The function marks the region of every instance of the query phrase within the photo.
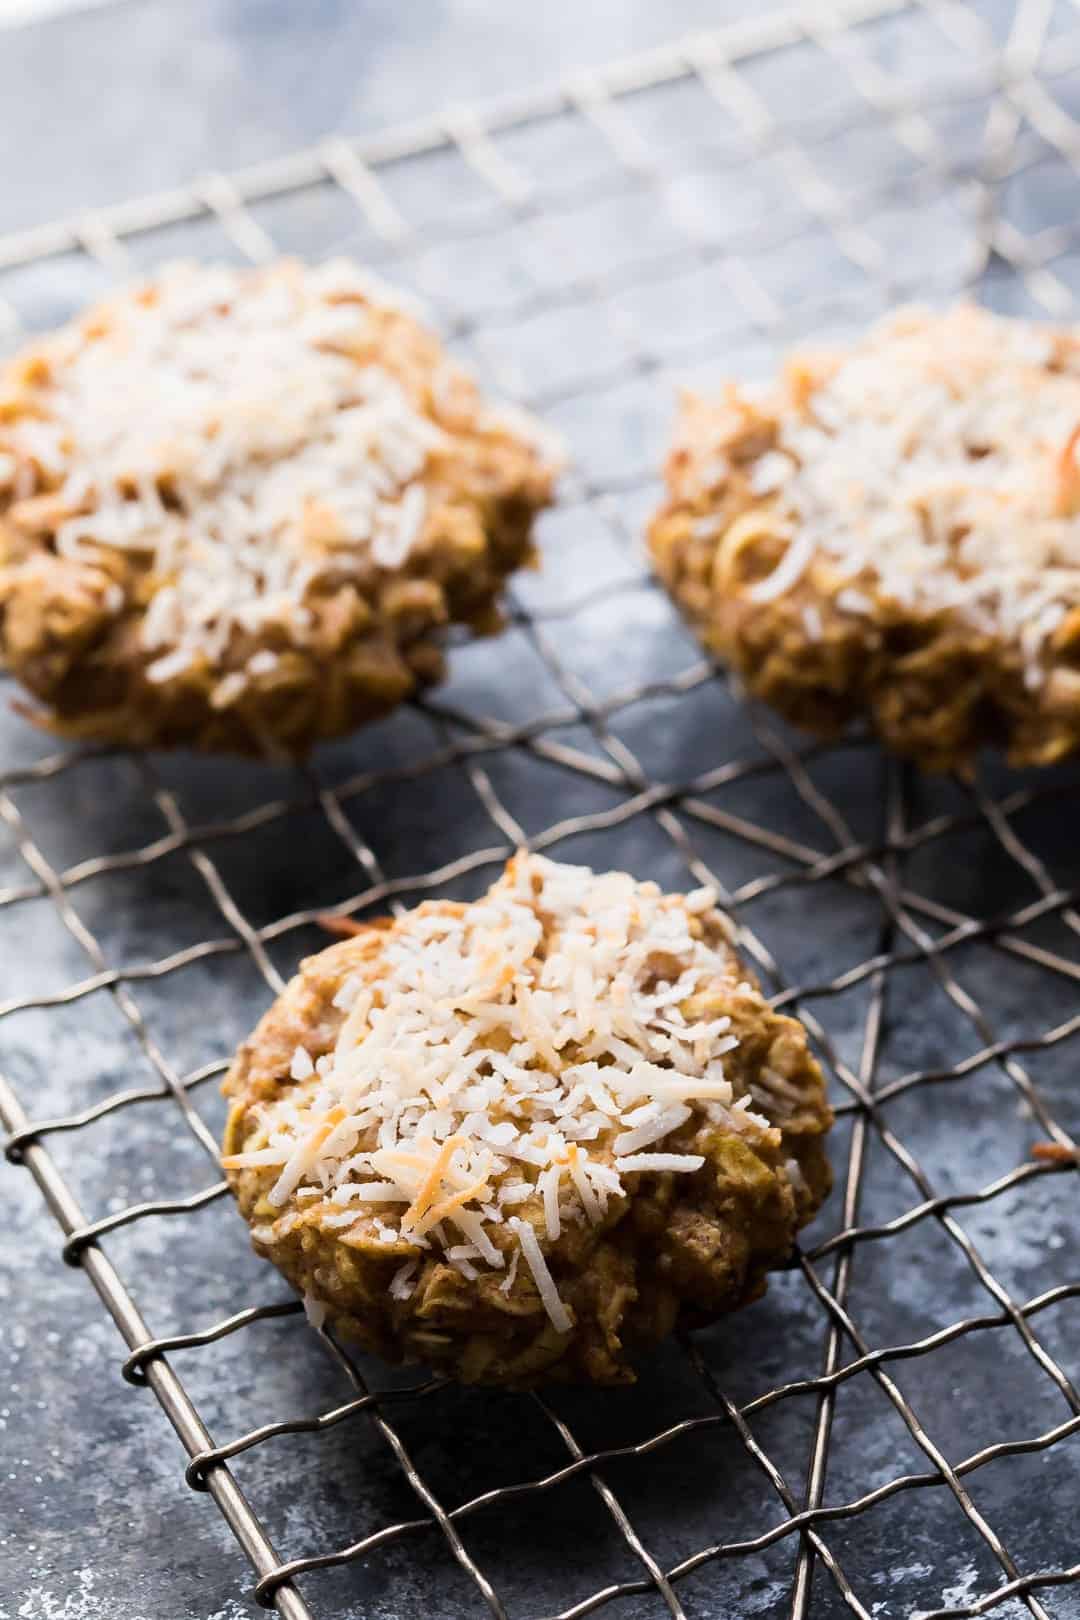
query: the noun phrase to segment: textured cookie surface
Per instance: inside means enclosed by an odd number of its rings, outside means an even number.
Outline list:
[[[708,647],[732,665],[748,688],[800,725],[827,734],[865,713],[890,747],[932,768],[967,768],[980,744],[1002,745],[1017,764],[1051,764],[1080,743],[1080,334],[960,306],[943,315],[908,309],[887,320],[851,349],[795,356],[776,385],[759,393],[730,386],[716,402],[686,399],[666,469],[668,500],[652,522],[649,541],[658,572]]]
[[[293,754],[387,710],[440,672],[439,629],[451,619],[484,626],[507,572],[528,559],[531,516],[550,498],[554,469],[530,426],[485,405],[473,384],[393,293],[346,261],[310,268],[284,261],[253,271],[179,265],[118,295],[11,361],[0,374],[0,654],[40,704],[35,719],[60,734],[109,741]]]
[[[831,1181],[822,1141],[831,1121],[821,1073],[799,1024],[772,1011],[734,953],[710,891],[666,896],[653,884],[519,854],[487,895],[473,903],[429,902],[310,958],[239,1052],[224,1085],[232,1101],[222,1161],[255,1244],[306,1296],[309,1311],[390,1360],[424,1361],[465,1381],[525,1385],[553,1378],[615,1383],[632,1379],[631,1352],[681,1326],[699,1325],[760,1295],[767,1270],[786,1261],[796,1233],[818,1207]]]

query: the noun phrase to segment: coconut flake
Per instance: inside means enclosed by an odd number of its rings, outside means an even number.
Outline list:
[[[308,1321],[317,1332],[323,1327],[327,1314],[327,1306],[310,1293],[304,1292],[302,1298],[304,1311]]]
[[[408,1300],[415,1290],[416,1283],[415,1278],[419,1263],[419,1259],[412,1259],[407,1261],[395,1271],[389,1285],[389,1292],[393,1298],[403,1301]]]
[[[314,1066],[310,1055],[304,1046],[298,1045],[295,1049],[291,1060],[290,1075],[293,1080],[299,1081],[307,1078],[314,1073]]]
[[[705,1161],[703,1156],[671,1153],[652,1153],[650,1154],[632,1154],[620,1159],[620,1170],[628,1172],[657,1171],[693,1172],[701,1168]]]
[[[243,672],[234,671],[227,674],[216,684],[211,693],[210,704],[212,708],[219,710],[229,707],[243,694],[247,687],[247,678]]]
[[[616,1136],[613,1145],[614,1153],[620,1157],[630,1154],[666,1136],[683,1124],[691,1117],[691,1109],[684,1104],[676,1104],[658,1111],[654,1105],[625,1117],[632,1122],[636,1121],[642,1113],[647,1113],[648,1117],[632,1129]]]
[[[509,1224],[518,1237],[522,1253],[532,1275],[544,1307],[557,1332],[564,1334],[571,1330],[572,1321],[563,1302],[560,1297],[533,1229],[529,1223],[517,1217],[513,1217]]]
[[[546,1230],[548,1239],[553,1242],[559,1238],[561,1229],[559,1194],[562,1167],[557,1164],[544,1171],[538,1179],[538,1186],[542,1192],[544,1206]]]
[[[800,579],[814,557],[815,545],[812,535],[806,532],[797,534],[791,539],[781,560],[769,575],[749,588],[747,595],[756,602],[769,602],[788,592]]]
[[[520,1249],[515,1248],[505,1277],[499,1285],[499,1292],[508,1297],[512,1290],[516,1279],[521,1253]]]

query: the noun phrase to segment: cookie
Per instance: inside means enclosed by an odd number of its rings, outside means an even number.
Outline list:
[[[274,1262],[305,1297],[310,1313],[390,1361],[421,1361],[466,1382],[524,1387],[551,1379],[616,1384],[633,1380],[633,1355],[678,1328],[699,1326],[761,1295],[768,1270],[788,1260],[797,1231],[816,1211],[831,1184],[823,1140],[831,1122],[822,1075],[799,1022],[773,1012],[735,953],[711,891],[666,896],[653,884],[519,853],[487,894],[473,903],[426,902],[396,920],[376,923],[308,960],[239,1052],[223,1084],[231,1103],[222,1162],[258,1252]]]
[[[731,666],[747,690],[798,725],[825,736],[864,716],[890,749],[931,769],[968,771],[981,745],[999,746],[1016,765],[1047,765],[1077,749],[1080,732],[1080,334],[960,305],[947,313],[901,310],[852,347],[794,356],[776,383],[759,392],[730,384],[715,401],[685,398],[666,470],[667,500],[650,525],[650,548],[658,574],[708,649]]]
[[[139,746],[161,745],[291,756],[391,709],[442,671],[441,632],[450,621],[488,629],[503,580],[529,559],[531,519],[550,500],[556,464],[538,429],[513,413],[492,408],[402,299],[346,261],[310,268],[286,260],[253,271],[181,265],[125,290],[9,362],[0,375],[0,656],[37,701],[32,718],[60,736]]]

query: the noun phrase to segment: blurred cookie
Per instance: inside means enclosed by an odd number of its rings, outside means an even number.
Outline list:
[[[708,648],[730,664],[747,689],[797,724],[827,735],[864,713],[890,748],[932,769],[967,769],[981,744],[999,745],[1018,766],[1051,764],[1080,745],[1080,332],[1003,318],[967,305],[943,314],[908,309],[883,322],[852,348],[794,356],[775,385],[759,393],[730,384],[716,401],[686,398],[666,466],[667,500],[650,525],[650,547],[659,575]]]
[[[551,497],[554,463],[530,423],[492,408],[405,304],[381,284],[343,260],[312,268],[284,261],[254,271],[183,265],[123,291],[13,359],[0,374],[0,654],[40,704],[33,718],[59,735],[124,743],[295,755],[388,710],[441,672],[440,630],[450,621],[489,626],[504,577],[529,558],[531,518]]]

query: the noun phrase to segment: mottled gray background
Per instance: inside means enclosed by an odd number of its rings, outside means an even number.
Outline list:
[[[777,958],[785,982],[815,990],[879,949],[882,907],[838,878],[801,883],[807,857],[836,849],[838,828],[778,764],[774,741],[718,681],[697,679],[697,653],[643,573],[637,541],[677,384],[771,364],[788,307],[796,331],[852,326],[913,286],[938,294],[963,283],[990,199],[1017,231],[1061,227],[1050,290],[992,257],[980,288],[995,305],[1035,313],[1075,283],[1076,174],[1061,152],[1062,126],[1014,119],[986,76],[988,43],[1008,37],[1012,6],[967,8],[987,35],[952,38],[925,13],[870,26],[866,49],[925,106],[925,126],[952,167],[932,177],[829,60],[782,53],[745,73],[796,143],[816,121],[813,154],[860,234],[842,244],[795,184],[783,148],[743,158],[732,120],[690,87],[637,98],[626,112],[643,148],[677,177],[664,193],[627,177],[609,143],[579,126],[520,131],[502,149],[543,190],[573,194],[551,220],[492,213],[493,197],[457,160],[436,159],[383,177],[415,236],[390,271],[434,300],[437,317],[474,319],[460,346],[486,376],[543,404],[578,456],[565,507],[543,522],[544,572],[522,583],[517,605],[543,616],[547,658],[519,620],[492,644],[457,648],[441,703],[458,740],[482,720],[562,716],[549,736],[603,766],[603,740],[570,711],[559,666],[600,699],[654,680],[661,692],[615,709],[610,728],[652,780],[679,783],[729,761],[758,766],[702,794],[724,825],[678,813],[694,854],[747,900],[743,917]],[[135,1],[0,34],[0,231],[14,230],[292,150],[330,131],[361,133],[766,9],[733,2],[380,5]],[[251,1613],[249,1571],[215,1507],[183,1486],[181,1451],[151,1395],[120,1382],[121,1342],[84,1277],[59,1263],[59,1234],[24,1170],[0,1168],[0,1620],[238,1620]],[[181,1072],[225,1055],[266,1004],[268,992],[182,850],[72,887],[69,898],[114,966],[139,967],[204,939],[224,941],[221,954],[133,988],[148,1030]],[[233,898],[256,926],[358,893],[366,881],[353,852],[287,772],[176,757],[154,765],[191,824],[220,823],[280,796],[301,802],[251,835],[205,841]],[[920,961],[892,971],[878,1080],[954,1065],[985,1043],[1035,1037],[1078,1011],[1076,983],[975,941],[947,953],[952,982],[988,1011],[990,1036]],[[277,1439],[236,1464],[284,1557],[331,1549],[417,1510],[378,1436],[354,1421],[320,1438]],[[853,1588],[875,1618],[971,1601],[1003,1580],[1000,1567],[945,1489],[908,1492],[825,1532]],[[730,1429],[718,1424],[603,1472],[662,1564],[780,1522],[781,1505]],[[517,1618],[551,1612],[639,1572],[585,1481],[469,1521],[466,1542]],[[992,1328],[896,1366],[896,1383],[951,1462],[1001,1439],[1030,1439],[1068,1418],[1072,1409],[1010,1328]],[[286,1297],[219,1202],[194,1216],[142,1222],[105,1241],[156,1334],[203,1326],[244,1305]],[[939,1195],[971,1194],[1023,1164],[1041,1131],[1003,1068],[984,1063],[966,1080],[905,1090],[883,1112]],[[15,1010],[0,1023],[0,1063],[33,1117],[49,1117],[154,1078],[104,990],[59,1008]],[[519,1397],[459,1392],[393,1409],[416,1463],[446,1504],[558,1467],[566,1456],[539,1409]],[[687,884],[684,856],[647,811],[613,820],[631,789],[513,748],[482,759],[496,793],[530,835],[568,816],[593,817],[555,852]],[[219,1441],[266,1420],[330,1407],[347,1394],[317,1341],[290,1317],[174,1360]],[[348,796],[345,821],[399,879],[490,848],[492,860],[454,879],[448,892],[472,894],[491,878],[502,837],[459,763]],[[940,1224],[930,1221],[857,1249],[849,1309],[871,1345],[900,1344],[998,1307]],[[167,830],[136,761],[103,757],[10,791],[22,828],[56,870],[149,844]],[[49,1144],[91,1218],[146,1198],[188,1195],[215,1178],[168,1104],[153,1104]],[[909,890],[975,919],[1015,912],[1040,892],[958,785],[906,782],[908,825],[962,818],[902,863]],[[1020,1301],[1077,1279],[1076,1175],[1033,1180],[957,1214],[997,1282]],[[970,1496],[1025,1572],[1075,1560],[1076,1435],[1050,1450],[987,1464],[969,1477]],[[737,1402],[820,1369],[824,1319],[798,1274],[783,1275],[762,1304],[697,1341],[714,1384]],[[316,1614],[344,1619],[481,1613],[477,1598],[431,1531],[304,1588]],[[641,1440],[680,1418],[716,1413],[715,1396],[674,1347],[649,1361],[636,1393],[559,1395],[552,1402],[587,1450]],[[825,1500],[843,1503],[927,1463],[880,1389],[862,1373],[840,1389]],[[0,1001],[38,996],[84,980],[90,967],[46,896],[0,906]],[[1038,787],[1012,826],[1064,892],[1078,881],[1076,769],[1021,779],[987,761],[982,785],[997,798]],[[709,1564],[678,1586],[688,1614],[705,1620],[784,1613],[796,1548],[789,1537],[759,1556]],[[846,821],[839,840],[881,841],[887,773],[875,748],[858,743],[813,757],[806,780]],[[252,210],[289,249],[389,257],[343,198],[307,194]],[[446,742],[442,723],[412,711],[318,756],[322,785],[420,762]],[[104,279],[75,255],[0,276],[0,290],[30,325],[64,317]],[[814,1401],[786,1399],[754,1419],[754,1436],[800,1495],[812,1436]],[[876,1139],[870,1149],[860,1219],[881,1224],[920,1204],[922,1191]],[[857,1065],[869,1002],[866,979],[844,993],[807,996],[836,1054]],[[1076,1131],[1075,1046],[1065,1040],[1023,1060],[1049,1111]],[[1075,1379],[1080,1307],[1070,1298],[1032,1319],[1042,1346]],[[140,264],[182,251],[236,255],[216,225],[135,240]],[[1066,70],[1078,20],[1065,3],[1051,17],[1056,105],[1074,113],[1080,76]],[[1059,900],[1018,937],[1075,964],[1076,925]],[[4,774],[54,750],[6,711],[0,730]],[[0,831],[0,889],[31,881],[11,819]],[[985,146],[992,109],[1023,160],[1011,176]],[[319,937],[298,927],[270,947],[282,973]],[[813,1614],[842,1613],[836,1587],[818,1570]],[[1050,1615],[1080,1616],[1075,1587],[1043,1594]],[[652,1594],[613,1605],[620,1618],[665,1612]],[[837,1194],[807,1241],[843,1225]],[[212,1084],[196,1100],[215,1130],[222,1114]],[[851,1131],[845,1116],[833,1152],[842,1177]]]

